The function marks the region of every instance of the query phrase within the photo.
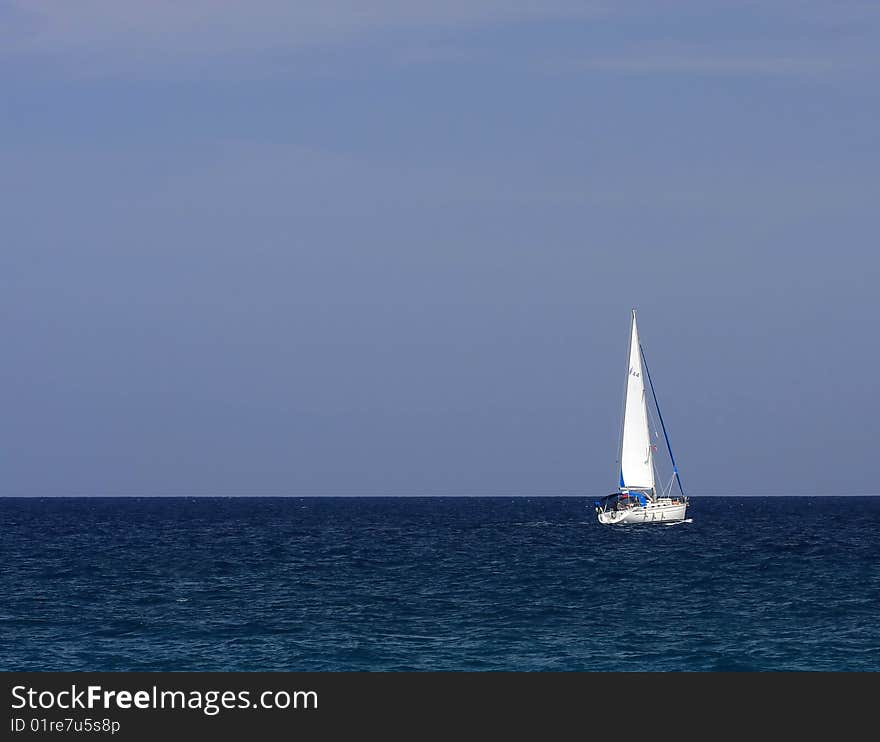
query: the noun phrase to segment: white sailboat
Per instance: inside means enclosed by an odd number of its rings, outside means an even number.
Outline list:
[[[618,491],[594,502],[599,522],[604,524],[671,523],[685,520],[689,500],[684,494],[677,468],[669,444],[669,439],[659,409],[639,338],[635,308],[633,310],[620,451],[620,478]],[[645,381],[647,377],[672,467],[672,477],[658,493],[654,454],[658,446],[652,441]],[[672,496],[673,485],[678,484],[680,495]]]

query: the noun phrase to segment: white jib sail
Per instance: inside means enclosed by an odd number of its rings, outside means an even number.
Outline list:
[[[621,488],[646,489],[654,489],[654,477],[650,436],[647,414],[643,368],[641,360],[640,347],[635,311],[633,311],[631,340],[621,450]]]

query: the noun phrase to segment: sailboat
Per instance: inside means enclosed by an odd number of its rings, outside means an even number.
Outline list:
[[[664,424],[639,337],[636,312],[633,308],[620,449],[620,474],[618,491],[594,501],[599,522],[603,524],[668,523],[683,522],[686,518],[688,499],[685,495],[669,442],[669,437]],[[654,454],[658,447],[656,429],[653,440],[649,423],[649,408],[645,381],[646,377],[648,381],[672,467],[672,475],[668,482],[658,488]],[[678,484],[678,494],[672,495],[673,484]]]

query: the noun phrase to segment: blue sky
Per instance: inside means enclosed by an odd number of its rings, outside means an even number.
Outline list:
[[[638,306],[643,339],[686,488],[693,494],[875,493],[878,268],[877,231],[880,7],[868,2],[375,3],[335,2],[149,2],[0,0],[0,341],[0,494],[12,495],[597,494],[615,487],[617,439],[630,306]]]

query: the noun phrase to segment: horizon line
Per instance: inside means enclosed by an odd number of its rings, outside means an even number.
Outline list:
[[[606,496],[608,493],[594,494],[554,494],[540,493],[524,494],[520,493],[482,494],[450,494],[422,493],[420,494],[233,494],[80,494],[0,495],[0,500],[7,499],[306,499],[333,498],[368,499],[391,498],[406,499],[429,498],[581,498],[586,499]],[[687,495],[687,497],[705,498],[724,497],[735,498],[758,497],[879,497],[880,493],[742,493],[738,494],[713,494]]]

